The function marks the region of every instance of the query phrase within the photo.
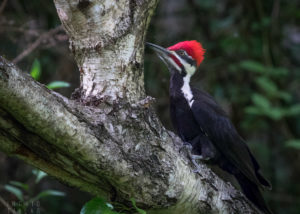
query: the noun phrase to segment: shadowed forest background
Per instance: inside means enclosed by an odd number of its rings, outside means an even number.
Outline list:
[[[247,142],[261,165],[263,173],[273,183],[273,190],[265,192],[265,197],[274,212],[282,214],[295,214],[300,213],[300,49],[300,1],[260,0],[247,1],[225,0],[160,0],[147,34],[147,41],[166,47],[183,40],[199,40],[206,50],[205,59],[193,79],[192,84],[209,92],[227,112],[240,133]],[[0,0],[0,55],[14,62],[23,70],[27,71],[37,80],[67,97],[79,86],[79,72],[68,46],[68,38],[62,29],[54,6],[53,1]],[[23,189],[22,200],[28,199],[47,189],[61,191],[41,198],[33,206],[34,210],[40,209],[40,213],[79,213],[82,205],[93,197],[78,190],[67,187],[50,177],[45,177],[36,182],[42,174],[23,162],[0,153],[0,196],[14,207],[22,205],[20,198],[7,189],[7,184]],[[156,98],[156,109],[164,125],[170,130],[168,87],[169,77],[167,69],[152,52],[145,49],[145,79],[147,94]],[[7,209],[0,203],[0,213],[7,213]]]

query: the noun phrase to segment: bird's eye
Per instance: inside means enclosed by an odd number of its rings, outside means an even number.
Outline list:
[[[185,55],[185,51],[181,50],[179,51],[179,55],[184,56]]]

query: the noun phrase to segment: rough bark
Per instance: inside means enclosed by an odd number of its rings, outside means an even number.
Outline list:
[[[36,82],[3,58],[0,58],[0,149],[10,155],[14,155],[39,168],[63,182],[93,194],[102,196],[114,202],[118,202],[130,207],[129,197],[137,201],[138,206],[152,213],[259,213],[247,200],[243,195],[221,179],[203,163],[201,173],[193,173],[189,161],[177,151],[182,142],[172,133],[164,129],[152,108],[152,98],[145,96],[143,77],[143,57],[144,37],[151,16],[158,0],[121,0],[117,1],[105,0],[54,0],[58,14],[70,38],[70,47],[80,68],[81,85],[74,95],[74,100],[67,99]]]

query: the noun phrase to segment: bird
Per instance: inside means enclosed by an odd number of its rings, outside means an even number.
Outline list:
[[[241,137],[225,112],[217,103],[210,94],[202,90],[191,87],[190,82],[191,78],[195,73],[204,59],[205,50],[200,42],[194,40],[190,41],[183,41],[169,47],[165,48],[155,44],[146,42],[146,45],[151,48],[166,65],[170,73],[170,85],[169,89],[170,105],[170,115],[173,126],[178,136],[182,139],[184,147],[188,148],[190,159],[196,168],[194,171],[198,173],[200,169],[197,160],[207,161],[207,162],[218,165],[221,169],[235,176],[244,194],[258,209],[267,214],[271,214],[272,212],[267,205],[261,193],[261,189],[271,189],[271,184],[260,172],[260,166],[251,152],[244,139]]]

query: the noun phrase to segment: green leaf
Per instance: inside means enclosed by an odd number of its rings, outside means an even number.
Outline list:
[[[287,92],[283,91],[278,91],[277,96],[287,102],[290,102],[292,99],[292,95]]]
[[[263,113],[262,109],[259,108],[255,106],[248,106],[250,107],[246,107],[245,110],[246,113],[256,115],[262,115]]]
[[[277,86],[272,80],[266,77],[260,77],[256,79],[256,82],[259,87],[267,93],[273,95],[278,91]]]
[[[261,23],[262,27],[266,27],[269,26],[271,21],[269,17],[264,17],[261,19]]]
[[[285,109],[280,108],[276,107],[268,108],[263,108],[256,106],[250,106],[246,108],[245,107],[245,112],[249,114],[261,116],[266,116],[273,120],[279,120],[286,116],[286,112]]]
[[[141,209],[136,206],[136,203],[134,198],[132,198],[130,199],[134,207],[137,211],[138,213],[143,214],[147,214],[146,211]]]
[[[251,60],[245,60],[240,62],[239,67],[248,71],[261,74],[277,77],[284,77],[288,75],[289,71],[288,69],[281,67],[268,67],[259,62]]]
[[[29,203],[30,203],[44,197],[50,196],[54,196],[61,197],[65,196],[65,193],[63,192],[58,191],[54,190],[48,190],[41,192],[36,196],[31,199],[30,199]]]
[[[249,71],[257,73],[265,73],[267,71],[266,67],[262,64],[258,62],[250,60],[245,60],[240,63],[240,67],[248,71]]]
[[[36,59],[35,59],[32,65],[32,67],[30,73],[30,75],[34,78],[32,79],[38,80],[39,80],[39,79],[41,75],[41,67],[40,62]]]
[[[27,191],[29,190],[29,188],[28,184],[26,184],[16,181],[10,181],[9,183],[17,187],[19,187]]]
[[[6,190],[13,194],[21,201],[23,201],[23,195],[22,191],[18,188],[10,185],[5,185],[4,188]]]
[[[281,108],[276,108],[274,107],[270,109],[265,111],[265,115],[266,115],[270,118],[274,120],[279,120],[283,118],[286,114],[285,110]]]
[[[49,89],[56,89],[66,87],[70,87],[70,84],[66,82],[62,81],[54,81],[50,83],[47,85],[48,90]]]
[[[36,169],[32,170],[32,172],[36,177],[35,183],[39,183],[46,175],[47,177],[47,173],[44,172],[40,170]]]
[[[270,108],[271,105],[270,104],[269,100],[267,98],[260,94],[255,93],[255,94],[252,95],[252,100],[255,105],[264,109],[266,109]]]
[[[114,209],[113,205],[109,203],[106,203],[107,207],[111,208],[109,209]]]
[[[269,73],[269,74],[275,77],[283,77],[288,76],[289,72],[289,70],[285,68],[281,67],[278,67],[274,68],[270,67],[269,69],[268,67]]]
[[[80,214],[117,214],[117,212],[112,211],[112,206],[105,202],[105,200],[101,198],[97,197],[94,198],[86,203],[82,208],[80,212]]]
[[[300,104],[296,104],[292,106],[287,110],[287,115],[290,116],[300,115]]]
[[[288,140],[286,143],[286,147],[288,147],[298,149],[300,150],[300,139],[291,139],[293,140]]]
[[[258,86],[267,93],[270,97],[279,98],[280,98],[288,102],[292,100],[292,96],[288,93],[287,92],[278,90],[278,88],[275,82],[271,80],[268,76],[264,76],[257,78],[255,81]]]

